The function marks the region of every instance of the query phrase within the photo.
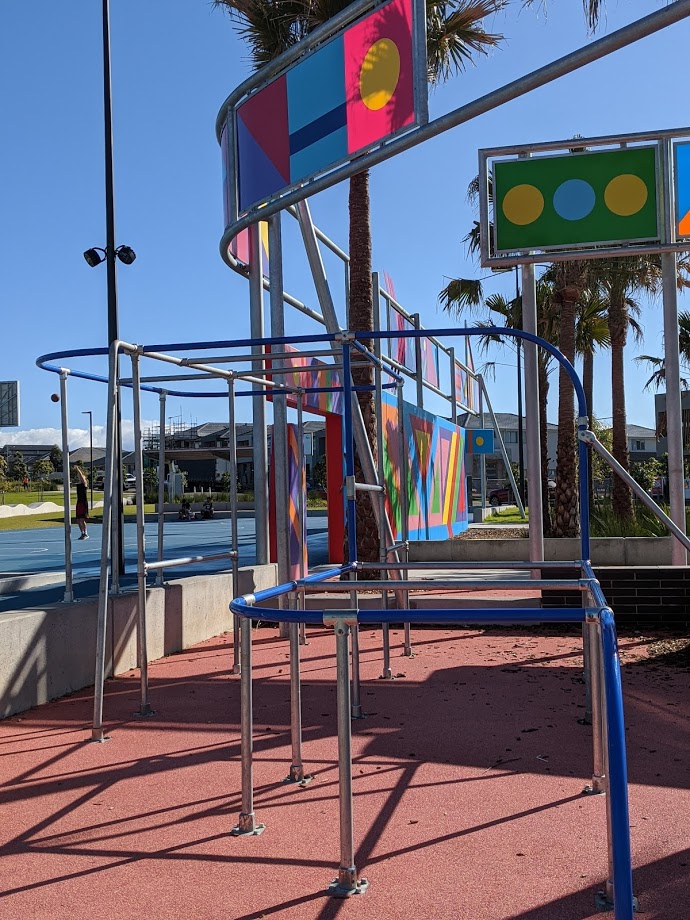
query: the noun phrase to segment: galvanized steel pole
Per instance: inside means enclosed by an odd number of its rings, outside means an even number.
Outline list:
[[[164,553],[164,525],[165,483],[164,479],[165,465],[165,435],[166,413],[166,399],[167,393],[164,389],[159,395],[159,443],[158,466],[158,517],[157,540],[157,558],[159,562],[163,561]],[[162,586],[164,582],[163,571],[162,569],[157,572],[156,579],[156,586]]]
[[[529,522],[529,545],[530,561],[540,561],[544,559],[542,479],[541,474],[541,449],[539,405],[538,353],[536,344],[525,341],[524,346],[525,414],[527,457],[527,475]],[[536,288],[534,265],[524,263],[521,267],[522,279],[523,331],[538,335]],[[538,572],[532,571],[533,577],[538,577]]]
[[[147,717],[153,714],[148,701],[148,666],[146,612],[147,594],[145,560],[145,519],[141,425],[141,395],[139,361],[139,354],[131,354],[132,370],[134,430],[136,521],[137,569],[138,597],[137,639],[138,665],[140,669],[140,709],[134,714],[140,717]]]
[[[265,395],[252,396],[254,491],[255,515],[256,561],[258,565],[269,564],[268,514],[268,485],[267,442],[265,412]],[[264,334],[263,289],[263,262],[259,223],[249,227],[250,268],[249,282],[250,288],[250,332],[252,339],[262,339]],[[264,355],[262,345],[252,345],[251,350],[253,355]],[[264,362],[252,362],[252,370],[256,372],[264,369]]]
[[[73,587],[71,524],[71,488],[69,453],[68,415],[67,410],[67,377],[69,372],[63,368],[60,373],[61,424],[62,436],[63,501],[64,524],[65,568],[65,590],[63,598],[64,603],[70,603],[74,600]]]

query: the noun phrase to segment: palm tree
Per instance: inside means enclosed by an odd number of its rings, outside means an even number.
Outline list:
[[[645,255],[599,260],[595,263],[592,272],[593,283],[608,306],[608,321],[611,346],[612,440],[612,454],[625,469],[629,470],[624,372],[624,349],[631,324],[631,309],[636,307],[632,294],[641,291],[656,295],[661,285],[661,270],[659,256]],[[618,477],[613,478],[613,511],[621,520],[630,520],[633,514],[632,495],[627,485]]]
[[[508,299],[499,294],[491,295],[482,301],[481,282],[470,281],[466,286],[461,278],[451,282],[438,296],[445,311],[460,316],[465,309],[472,311],[485,307],[489,312],[488,317],[476,324],[478,328],[499,325],[507,328],[522,329],[522,300],[521,295]],[[548,368],[552,357],[540,348],[538,355],[539,386],[539,401],[542,495],[548,495],[548,456],[546,415],[548,388]],[[557,342],[557,314],[551,309],[552,286],[543,276],[537,282],[537,333],[549,342]],[[549,535],[551,531],[550,507],[547,500],[542,504],[543,525],[544,533]],[[506,344],[506,340],[500,335],[487,333],[481,340],[483,350],[488,347],[489,343]]]
[[[249,47],[252,62],[258,68],[270,61],[349,5],[348,0],[214,0],[214,5],[228,11]],[[486,32],[482,20],[505,7],[508,0],[426,0],[427,24],[427,62],[429,83],[440,84],[463,70],[474,54],[483,54],[500,42],[503,36]],[[369,184],[368,169],[350,178],[349,201],[350,232],[349,326],[353,331],[373,330],[373,305]],[[360,493],[357,509],[358,554],[363,561],[378,561],[378,534],[368,493]],[[375,413],[374,396],[371,392],[358,394],[372,451],[376,460]],[[369,385],[373,379],[371,366],[367,363],[357,367],[353,359],[353,380],[356,385]],[[356,465],[361,474],[361,467],[356,457]]]
[[[576,320],[576,332],[575,341],[576,353],[582,356],[583,366],[582,374],[583,386],[588,413],[588,428],[592,429],[594,415],[593,410],[594,356],[596,349],[609,346],[610,340],[607,318],[607,306],[595,291],[586,290],[582,295]],[[592,451],[587,451],[588,464],[589,508],[593,509]]]
[[[678,316],[679,324],[679,351],[681,362],[681,367],[690,374],[690,311],[681,311]],[[666,371],[664,358],[647,355],[641,355],[634,359],[638,362],[648,363],[654,370],[645,385],[645,389],[659,389],[665,382]],[[684,388],[688,389],[688,381],[681,377],[681,383]]]

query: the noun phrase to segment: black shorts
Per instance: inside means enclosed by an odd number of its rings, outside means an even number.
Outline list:
[[[86,502],[78,501],[76,505],[75,515],[77,519],[82,518],[88,518],[88,505]]]

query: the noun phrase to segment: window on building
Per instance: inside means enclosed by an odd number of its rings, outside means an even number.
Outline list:
[[[636,451],[646,451],[646,442],[643,440],[635,440],[633,449]]]
[[[518,430],[507,430],[503,432],[503,439],[505,444],[518,444]]]

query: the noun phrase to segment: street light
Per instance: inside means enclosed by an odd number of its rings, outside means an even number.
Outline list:
[[[93,491],[93,480],[94,476],[93,467],[93,435],[92,414],[92,410],[83,410],[82,414],[89,414],[89,434],[90,456],[90,486],[91,508],[93,509],[94,502]]]
[[[108,259],[108,250],[100,247],[92,247],[83,253],[84,258],[90,267],[95,267]],[[121,245],[115,249],[115,255],[125,264],[130,265],[136,260],[136,254],[131,247],[125,245]]]

